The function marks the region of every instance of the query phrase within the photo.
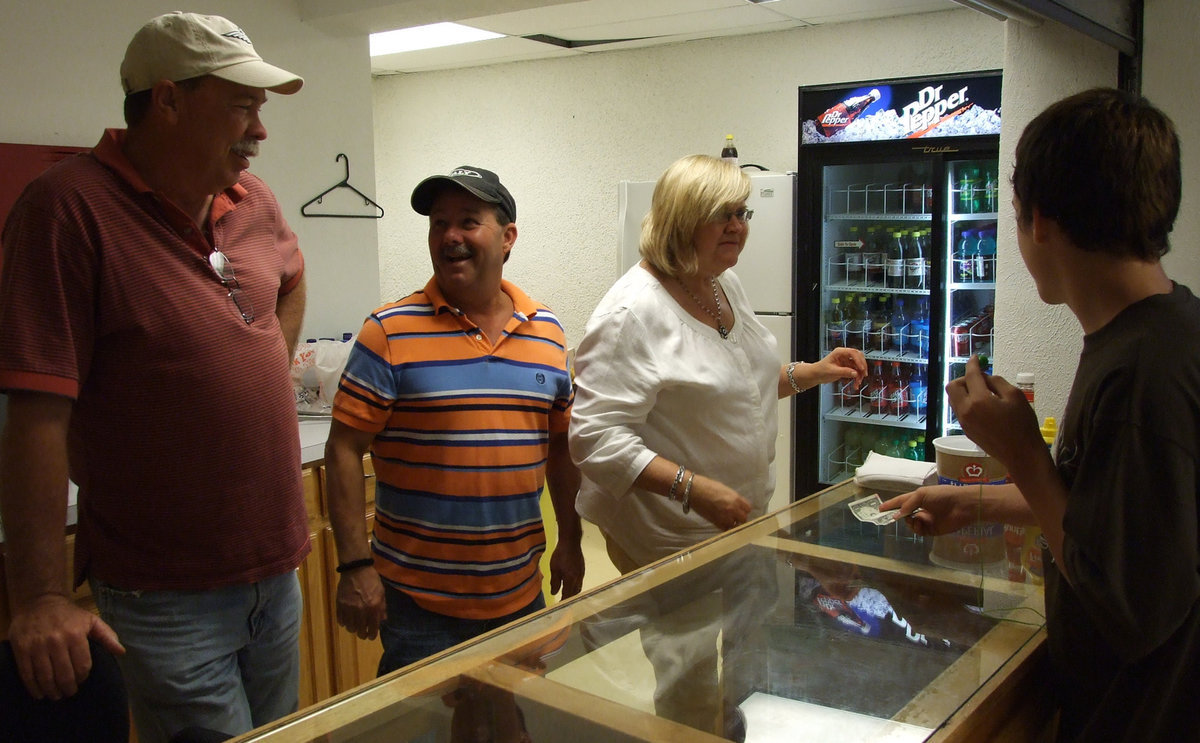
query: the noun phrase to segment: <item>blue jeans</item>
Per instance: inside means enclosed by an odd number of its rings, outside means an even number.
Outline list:
[[[302,600],[295,570],[251,584],[240,584],[207,591],[127,591],[93,579],[91,584],[102,618],[115,630],[128,653],[118,658],[126,683],[140,743],[164,743],[180,730],[192,726],[235,736],[295,711],[298,705],[299,641]]]
[[[422,608],[407,594],[384,583],[387,615],[380,627],[380,637],[384,650],[376,674],[380,676],[435,654],[546,607],[545,599],[540,593],[524,608],[499,618],[478,620],[458,618],[429,611]]]

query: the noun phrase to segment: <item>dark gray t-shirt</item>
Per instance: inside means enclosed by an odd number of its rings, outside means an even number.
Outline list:
[[[1170,294],[1153,296],[1128,307],[1102,329],[1086,336],[1058,442],[1057,467],[1070,491],[1064,522],[1064,559],[1074,583],[1068,584],[1047,557],[1047,602],[1049,646],[1058,681],[1062,711],[1061,740],[1134,741],[1185,740],[1200,736],[1200,552],[1198,502],[1200,483],[1200,299],[1178,284]]]

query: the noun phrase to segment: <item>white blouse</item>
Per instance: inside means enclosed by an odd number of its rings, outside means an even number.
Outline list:
[[[684,515],[679,503],[632,486],[639,474],[658,455],[731,487],[752,504],[751,518],[761,515],[774,488],[774,460],[777,429],[779,364],[775,338],[755,316],[738,278],[731,270],[719,277],[736,322],[727,339],[689,314],[646,269],[635,265],[612,286],[591,317],[575,357],[576,393],[570,428],[570,450],[584,477],[576,507],[581,516],[596,524],[641,565],[718,534],[719,529],[694,512]]]

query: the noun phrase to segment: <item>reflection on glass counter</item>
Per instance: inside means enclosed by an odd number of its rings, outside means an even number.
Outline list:
[[[879,526],[855,520],[846,505],[866,492],[847,482],[518,622],[243,737],[254,741],[473,741],[824,741],[965,741],[1014,714],[991,705],[990,689],[1003,679],[1029,674],[1043,639],[1041,587],[994,577],[990,572],[947,569],[929,561],[930,544],[898,524]]]

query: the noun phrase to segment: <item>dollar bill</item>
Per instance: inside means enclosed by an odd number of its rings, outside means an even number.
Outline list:
[[[849,503],[849,508],[854,516],[859,520],[865,523],[872,523],[878,525],[888,525],[894,523],[894,515],[896,511],[892,510],[881,512],[879,508],[882,502],[879,494],[872,494]]]

